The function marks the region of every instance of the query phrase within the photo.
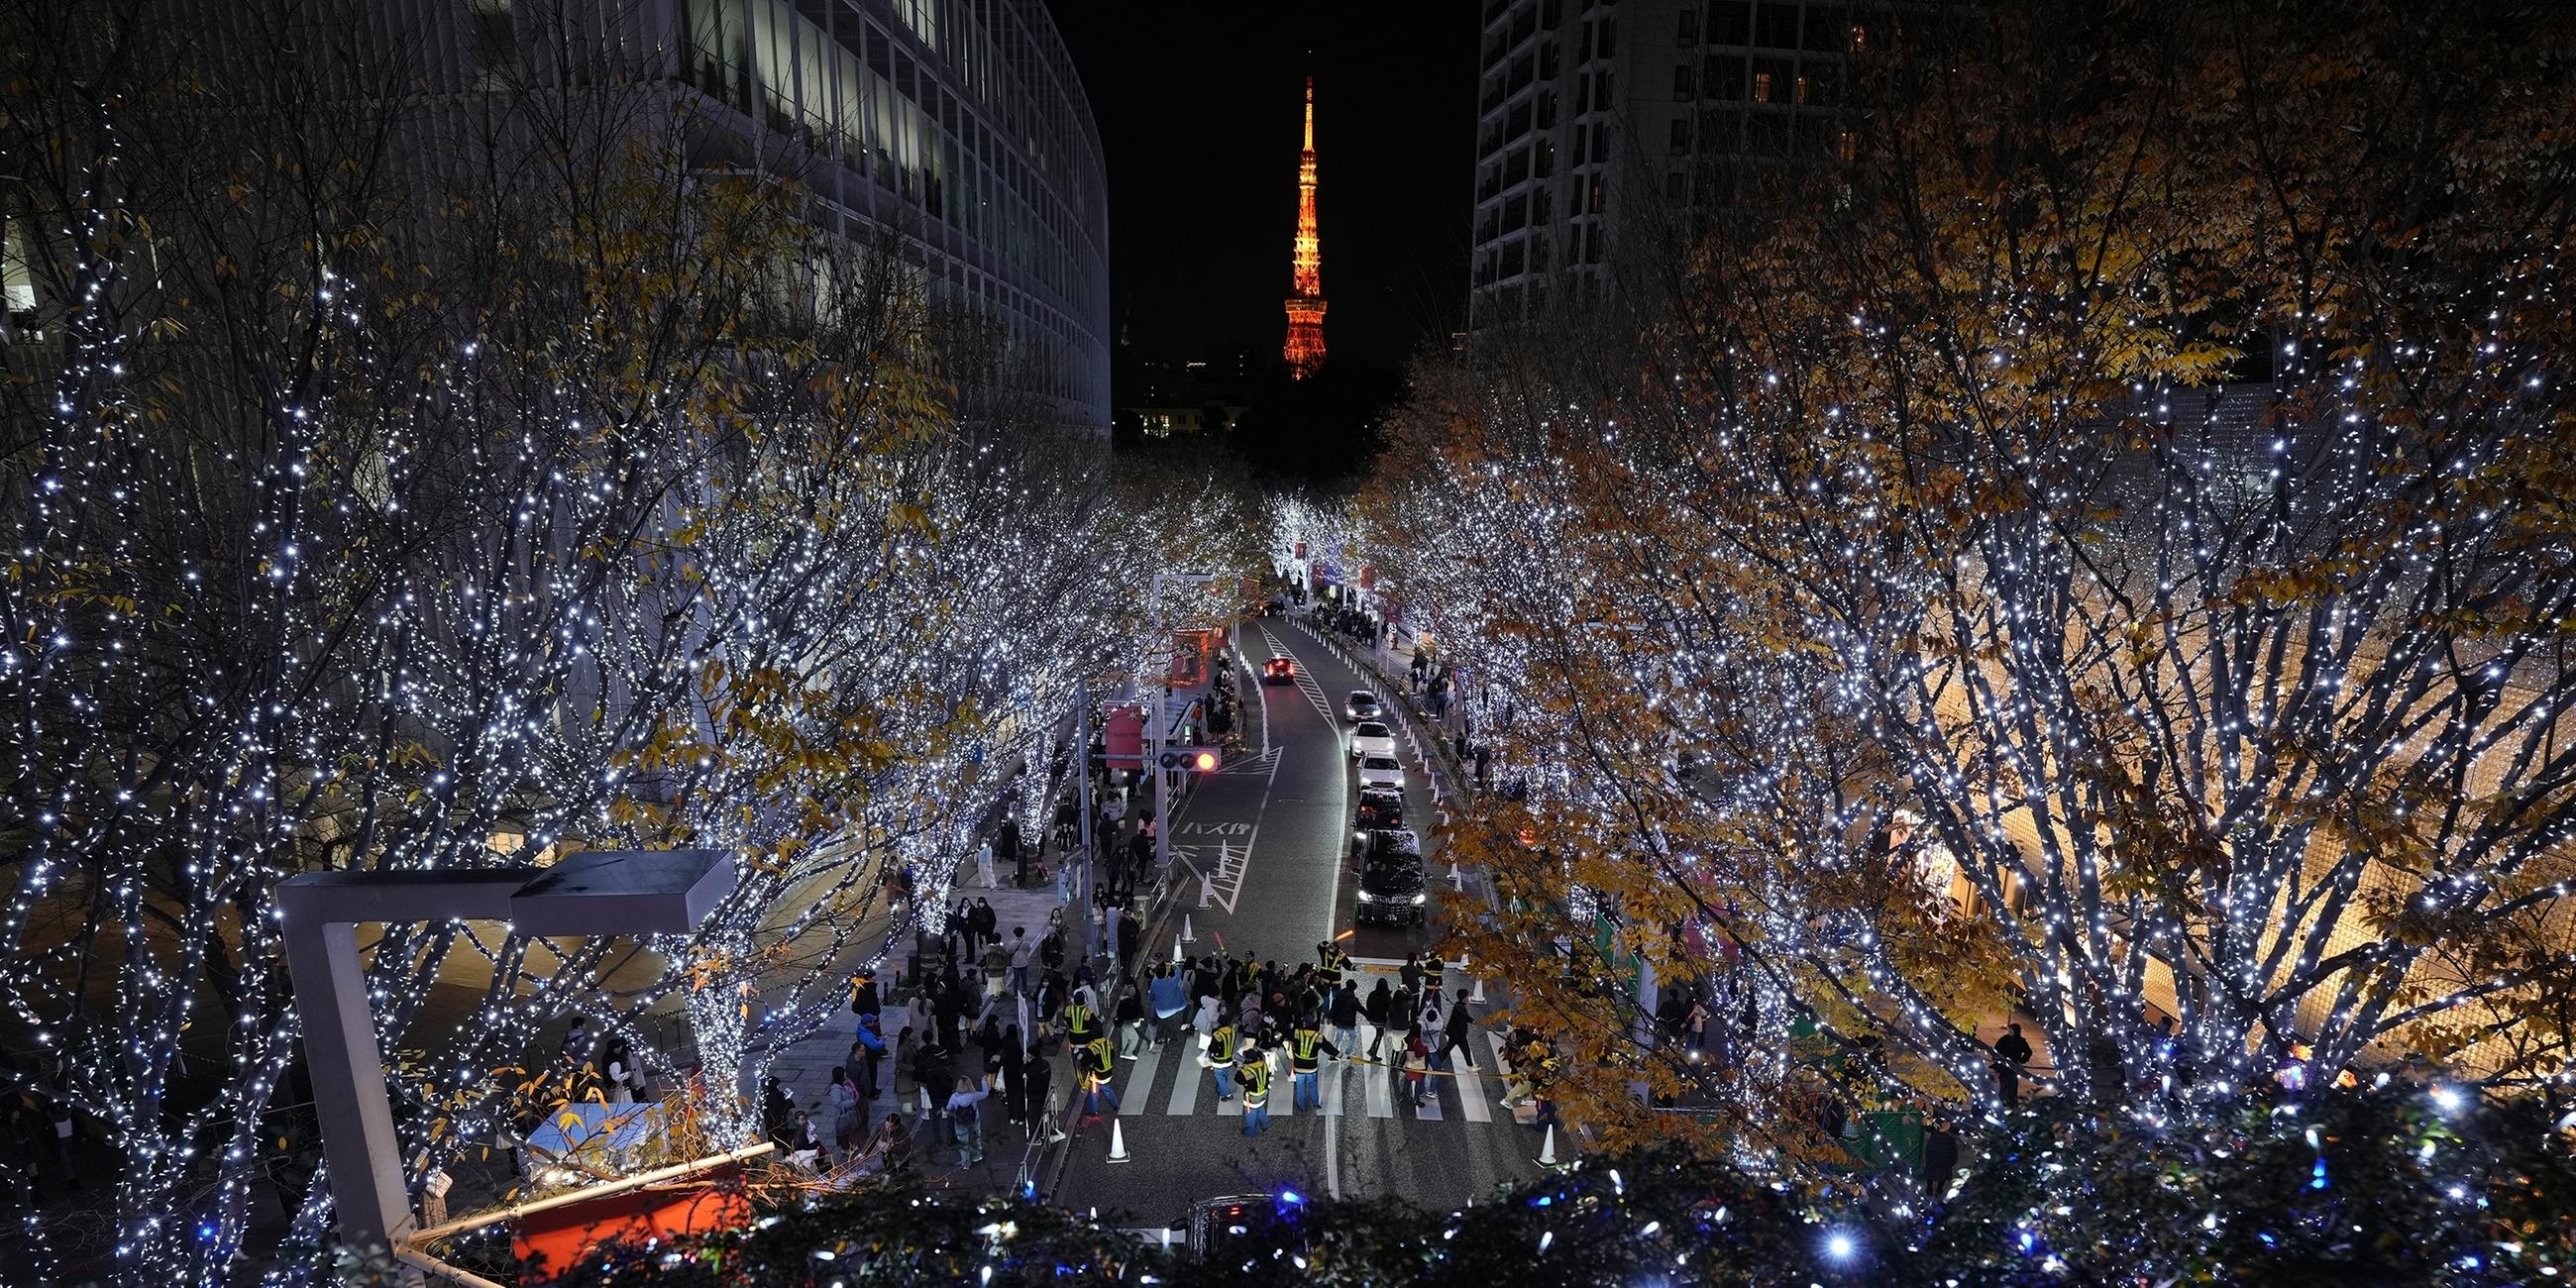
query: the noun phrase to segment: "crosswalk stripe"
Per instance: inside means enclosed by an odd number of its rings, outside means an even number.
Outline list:
[[[1482,1076],[1473,1063],[1473,1042],[1457,1049],[1453,1054],[1453,1066],[1463,1114],[1467,1121],[1481,1123],[1493,1121],[1482,1085]]]
[[[1383,1119],[1393,1117],[1392,1091],[1390,1085],[1393,1072],[1375,1067],[1369,1067],[1363,1074],[1366,1110],[1369,1117]]]
[[[1344,1084],[1351,1066],[1345,1061],[1336,1060],[1327,1064],[1319,1081],[1322,1100],[1322,1113],[1326,1116],[1340,1116],[1343,1111]]]
[[[1208,1080],[1208,1076],[1200,1067],[1194,1039],[1185,1039],[1166,1113],[1185,1116],[1193,1113],[1200,1086]]]
[[[1145,1113],[1154,1078],[1159,1069],[1163,1052],[1160,1047],[1144,1049],[1133,1063],[1127,1083],[1121,1088],[1119,1114],[1131,1115]]]
[[[1444,1079],[1425,1078],[1425,1093],[1421,1102],[1415,1109],[1416,1120],[1427,1121],[1442,1121],[1444,1117],[1441,1107],[1441,1099],[1434,1084]]]
[[[1295,1111],[1295,1086],[1292,1072],[1287,1071],[1282,1060],[1282,1070],[1273,1075],[1273,1094],[1270,1101],[1270,1113],[1274,1118],[1294,1116]]]

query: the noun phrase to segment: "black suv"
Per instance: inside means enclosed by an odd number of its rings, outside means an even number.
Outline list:
[[[1361,790],[1357,799],[1355,826],[1364,832],[1401,827],[1404,822],[1404,797],[1401,790],[1390,787],[1369,787]]]
[[[1428,887],[1418,840],[1413,832],[1400,828],[1363,832],[1356,844],[1360,870],[1355,918],[1358,923],[1422,924],[1427,920]]]

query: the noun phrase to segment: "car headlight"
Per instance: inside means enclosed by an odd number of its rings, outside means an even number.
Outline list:
[[[1360,903],[1378,902],[1380,897],[1364,890],[1357,893],[1357,898]]]
[[[1420,905],[1426,902],[1426,895],[1422,893],[1417,893],[1411,896],[1410,900],[1411,904]]]

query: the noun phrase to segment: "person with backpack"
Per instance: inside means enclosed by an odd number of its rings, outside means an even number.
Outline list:
[[[984,1136],[981,1105],[990,1095],[990,1082],[982,1077],[958,1078],[945,1106],[948,1122],[959,1148],[961,1164],[981,1164],[984,1154]]]
[[[1421,1027],[1417,1024],[1408,1028],[1402,1047],[1401,1066],[1408,1103],[1417,1109],[1423,1104],[1427,1093],[1427,1077],[1429,1070],[1429,1049],[1424,1040]]]

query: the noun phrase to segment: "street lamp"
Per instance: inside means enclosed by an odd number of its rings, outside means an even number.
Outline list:
[[[577,852],[552,865],[460,870],[311,872],[289,878],[278,886],[286,952],[339,1228],[345,1245],[358,1249],[394,1249],[413,1222],[355,930],[357,924],[462,920],[506,922],[514,932],[538,937],[689,933],[735,887],[735,869],[723,850]]]

